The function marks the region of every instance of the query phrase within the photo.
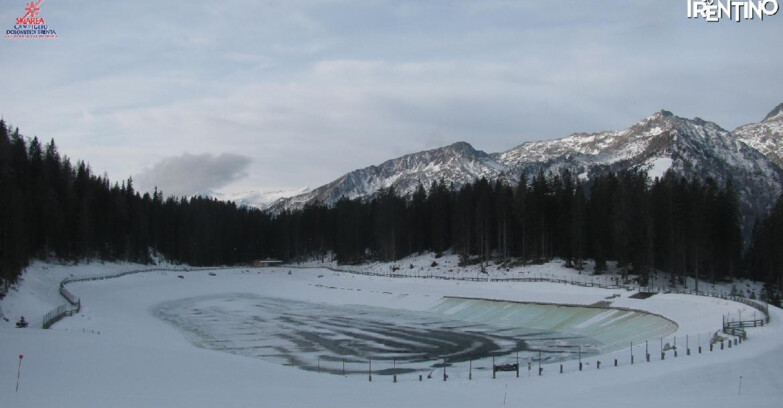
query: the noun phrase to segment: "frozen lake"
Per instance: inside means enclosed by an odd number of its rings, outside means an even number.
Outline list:
[[[669,335],[677,326],[667,319],[646,313],[613,309],[502,302],[457,298],[444,298],[430,311],[415,311],[357,305],[339,305],[316,303],[246,294],[229,294],[194,297],[163,303],[156,308],[156,315],[183,331],[191,342],[200,347],[268,360],[309,370],[338,374],[367,373],[370,358],[376,362],[375,374],[387,375],[418,371],[431,371],[446,361],[446,365],[495,357],[502,363],[542,358],[544,362],[560,361],[613,350],[634,340]]]

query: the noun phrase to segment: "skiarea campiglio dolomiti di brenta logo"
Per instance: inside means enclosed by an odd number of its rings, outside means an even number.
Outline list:
[[[40,15],[41,10],[41,6],[44,0],[27,2],[24,9],[25,13],[21,17],[17,17],[12,28],[5,31],[5,38],[10,39],[57,39],[58,36],[56,32],[51,26],[47,24],[43,16]]]

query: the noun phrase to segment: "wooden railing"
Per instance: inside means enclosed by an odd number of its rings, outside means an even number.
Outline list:
[[[745,329],[747,327],[763,327],[765,324],[765,319],[740,320],[736,321],[727,321],[724,316],[723,327],[722,331],[727,334],[743,338],[745,341],[747,338],[747,333]]]
[[[47,313],[43,318],[42,327],[47,330],[58,321],[67,316],[77,313],[81,310],[81,300],[66,288],[66,285],[70,283],[100,280],[112,279],[139,273],[160,271],[183,272],[191,272],[208,270],[229,269],[235,269],[238,267],[209,267],[205,268],[185,268],[181,269],[169,268],[158,268],[140,269],[105,275],[98,275],[83,277],[69,277],[62,280],[59,286],[59,293],[68,303],[61,305]]]

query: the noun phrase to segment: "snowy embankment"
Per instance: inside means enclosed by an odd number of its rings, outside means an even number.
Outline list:
[[[783,388],[783,311],[771,308],[771,325],[749,329],[750,340],[731,349],[708,351],[705,337],[720,329],[723,315],[747,318],[758,312],[742,304],[721,299],[687,295],[661,294],[645,299],[628,298],[634,292],[549,283],[469,282],[359,276],[319,269],[233,269],[217,271],[213,277],[207,271],[142,273],[111,280],[73,283],[68,288],[82,298],[82,313],[59,322],[50,330],[12,328],[20,313],[32,321],[63,302],[57,295],[58,282],[65,277],[137,269],[138,265],[55,266],[36,264],[25,274],[23,283],[0,303],[8,322],[0,321],[0,406],[26,407],[143,406],[384,406],[779,406]],[[396,385],[389,376],[347,375],[320,374],[261,358],[254,358],[193,346],[193,335],[158,317],[162,304],[186,299],[223,299],[218,303],[207,303],[204,310],[226,311],[233,294],[245,299],[281,299],[329,307],[378,308],[416,313],[425,311],[449,314],[456,320],[474,318],[458,313],[477,304],[458,300],[448,308],[448,297],[495,299],[511,301],[591,305],[599,303],[662,315],[677,324],[676,331],[665,336],[669,344],[678,335],[679,356],[660,361],[658,345],[650,342],[651,362],[644,362],[644,346],[634,347],[636,364],[630,365],[628,348],[614,348],[603,356],[590,355],[584,372],[578,372],[574,361],[564,362],[566,374],[558,374],[558,364],[545,366],[543,376],[529,375],[526,366],[520,379],[509,373],[501,373],[493,380],[484,360],[470,371],[467,361],[448,366],[449,381],[401,375]],[[610,326],[621,312],[607,311],[571,325],[584,328]],[[535,273],[563,276],[576,273],[554,263],[536,267]],[[24,354],[19,392],[15,392],[19,354]],[[681,342],[689,334],[693,354],[687,357]],[[705,353],[697,354],[694,344],[699,335]],[[388,362],[375,362],[373,370],[389,369]],[[248,312],[250,306],[236,305],[237,312]],[[503,273],[526,274],[525,268]],[[610,365],[614,357],[619,359],[619,367]],[[600,371],[594,366],[598,359],[603,361]]]

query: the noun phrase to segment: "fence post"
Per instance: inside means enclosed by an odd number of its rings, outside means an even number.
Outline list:
[[[21,369],[21,368],[23,357],[22,353],[21,355],[20,353],[19,358],[18,371],[16,387],[16,392],[18,392],[20,379]]]
[[[443,364],[443,381],[445,381],[447,380],[446,367],[446,360],[444,357]]]
[[[542,374],[543,369],[541,365],[541,351],[539,351],[539,359],[538,363],[539,367],[538,366],[539,372],[539,376],[543,375]]]

